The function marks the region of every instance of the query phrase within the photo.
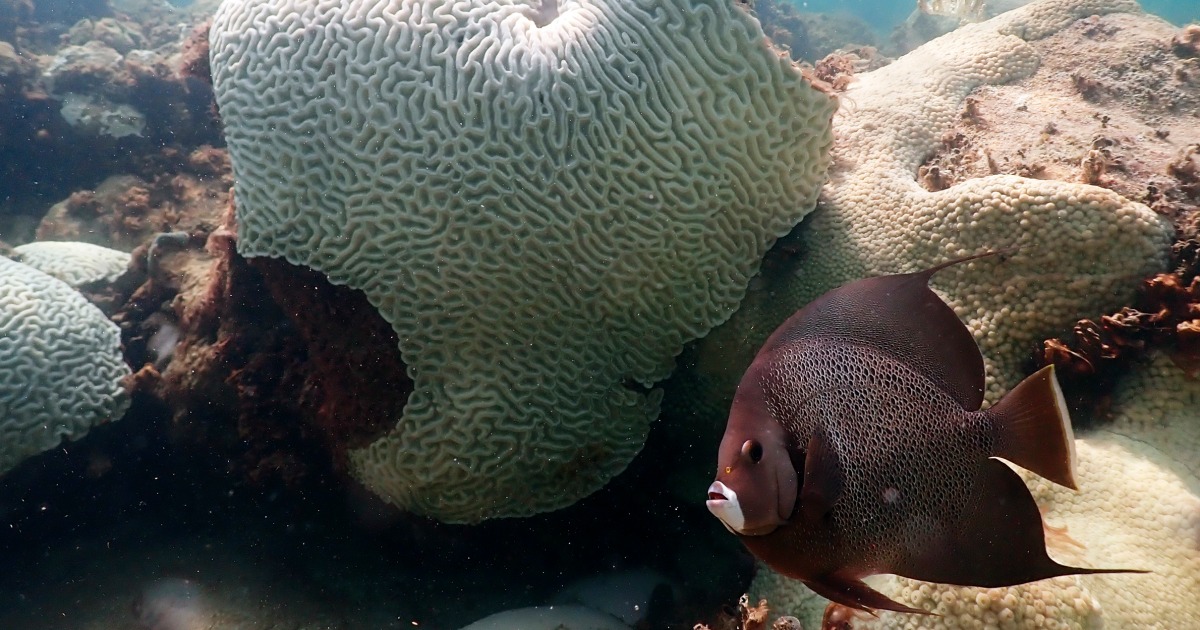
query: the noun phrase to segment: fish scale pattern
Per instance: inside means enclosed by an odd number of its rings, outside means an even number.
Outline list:
[[[350,455],[354,474],[378,495],[404,508],[450,522],[527,515],[566,506],[603,485],[639,452],[661,397],[649,387],[668,374],[684,342],[702,335],[733,313],[768,247],[812,209],[826,168],[834,103],[766,42],[756,21],[729,0],[637,0],[534,2],[471,0],[228,0],[218,9],[210,36],[214,84],[236,179],[239,250],[243,255],[280,257],[321,271],[333,282],[361,289],[395,330],[415,388],[392,432]]]
[[[6,472],[29,457],[58,446],[65,439],[77,439],[98,423],[121,418],[130,400],[120,381],[131,373],[121,354],[119,329],[103,313],[65,283],[27,265],[0,257],[0,473]]]
[[[844,495],[829,514],[838,544],[831,550],[823,541],[796,554],[842,554],[842,561],[859,566],[887,566],[904,558],[900,550],[919,549],[937,534],[943,524],[961,516],[962,506],[970,503],[980,462],[991,455],[995,446],[990,423],[980,414],[967,413],[946,393],[908,365],[873,348],[829,338],[814,338],[780,349],[762,379],[768,408],[798,444],[804,445],[817,429],[825,431],[840,461]]]

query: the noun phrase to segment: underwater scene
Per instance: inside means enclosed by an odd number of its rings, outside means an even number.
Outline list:
[[[0,0],[0,630],[606,630],[1129,629],[1200,630],[1200,2],[1191,0]]]

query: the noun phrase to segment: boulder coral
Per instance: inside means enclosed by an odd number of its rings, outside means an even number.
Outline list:
[[[987,399],[994,400],[1020,378],[1023,363],[1033,357],[1043,335],[1064,330],[1078,319],[1129,303],[1142,278],[1162,270],[1168,259],[1171,225],[1145,206],[1106,189],[1080,183],[1000,175],[976,177],[939,190],[924,187],[918,179],[919,165],[942,141],[942,134],[963,115],[964,98],[977,86],[1016,80],[1035,71],[1040,59],[1031,43],[1093,14],[1139,11],[1135,3],[1121,0],[1040,0],[986,22],[967,26],[926,45],[882,69],[860,75],[843,97],[835,122],[834,164],[816,211],[782,245],[738,314],[699,343],[688,359],[695,364],[673,384],[671,399],[708,419],[723,421],[737,381],[765,336],[794,311],[831,287],[865,276],[918,270],[951,258],[988,249],[1017,248],[1005,264],[959,268],[932,283],[972,331],[983,352],[989,377]],[[1005,598],[1059,611],[1048,617],[1086,627],[1093,615],[1090,597],[1108,607],[1094,578],[1066,578],[1003,591],[975,590],[966,598],[911,581],[897,580],[890,593],[913,604],[931,603],[930,592],[948,602],[946,608],[985,624],[1004,609]],[[1115,461],[1087,442],[1081,442],[1080,456],[1097,490],[1080,496],[1098,497],[1116,483],[1099,478],[1107,467],[1137,463],[1132,454]],[[788,591],[769,587],[784,580],[763,571],[756,594],[765,596],[784,613],[789,602],[804,607],[805,588],[791,581]],[[1097,505],[1090,518],[1111,518],[1114,508]],[[1085,539],[1072,525],[1071,536]],[[1142,592],[1134,581],[1129,592]]]
[[[65,439],[79,439],[94,425],[121,418],[130,400],[122,381],[131,373],[121,354],[120,331],[102,312],[64,282],[24,264],[0,257],[0,473],[7,472],[25,459],[58,446]]]
[[[1132,0],[1040,0],[985,22],[968,25],[923,46],[883,68],[855,76],[834,119],[833,165],[816,210],[784,243],[735,316],[705,338],[686,360],[696,366],[676,382],[685,393],[679,398],[695,412],[723,419],[738,379],[769,332],[793,312],[827,290],[861,277],[917,271],[957,257],[989,250],[1016,248],[1005,264],[961,265],[935,277],[932,285],[971,330],[986,360],[988,404],[1021,379],[1022,367],[1042,341],[1083,318],[1130,302],[1140,279],[1161,270],[1167,262],[1172,231],[1170,223],[1145,206],[1105,188],[1079,183],[996,174],[969,179],[937,191],[924,187],[918,177],[919,166],[943,143],[943,136],[964,114],[967,97],[976,87],[1018,80],[1035,72],[1040,58],[1030,42],[1050,35],[1091,14],[1140,11]]]
[[[668,375],[684,342],[701,336],[733,313],[768,247],[811,210],[827,164],[833,101],[766,41],[757,22],[731,0],[614,0],[598,2],[423,1],[228,0],[217,10],[210,35],[212,73],[235,176],[239,254],[276,257],[323,272],[333,282],[362,290],[396,331],[404,360],[415,385],[401,418],[375,442],[350,454],[353,473],[370,489],[398,506],[442,520],[464,522],[534,514],[570,505],[622,471],[640,448],[660,403],[653,384]]]

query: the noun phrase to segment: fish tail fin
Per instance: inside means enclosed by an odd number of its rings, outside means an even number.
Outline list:
[[[1075,478],[1076,456],[1073,430],[1068,410],[1054,372],[1054,365],[1049,365],[1025,379],[986,412],[993,420],[998,440],[995,455],[1067,488],[1078,490]]]

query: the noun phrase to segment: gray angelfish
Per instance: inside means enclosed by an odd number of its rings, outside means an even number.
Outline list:
[[[933,274],[949,266],[991,254],[948,262],[923,272],[863,279],[826,293],[788,319],[766,342],[739,384],[719,451],[717,480],[709,487],[707,507],[757,556],[779,573],[800,580],[825,598],[856,609],[925,612],[895,602],[861,582],[864,577],[885,572],[925,581],[980,587],[1008,586],[1062,575],[1125,572],[1064,566],[1048,557],[1041,513],[1020,477],[1000,457],[1067,488],[1076,489],[1074,439],[1068,412],[1051,365],[1026,378],[991,408],[980,412],[985,385],[983,359],[968,329],[927,285]]]

